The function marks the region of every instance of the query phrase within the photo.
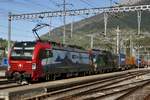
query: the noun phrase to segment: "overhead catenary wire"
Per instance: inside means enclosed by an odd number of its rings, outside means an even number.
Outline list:
[[[17,37],[15,36],[20,37],[30,37],[30,38],[34,36],[22,34],[11,33],[16,35],[14,36]],[[7,33],[5,32],[0,31],[0,34],[4,36],[7,36]]]
[[[13,27],[13,29],[17,31],[21,31],[22,33],[22,29],[21,29],[17,27]],[[2,27],[8,29],[8,26],[2,25],[0,25],[0,27]],[[28,30],[24,30],[24,32],[32,32]]]
[[[59,3],[57,3],[57,2],[53,0],[48,0],[56,6],[59,7]]]
[[[50,10],[56,10],[54,9],[49,7],[49,6],[37,3],[38,2],[30,1],[31,3],[40,7],[49,9]]]
[[[90,7],[96,7],[94,6],[87,1],[85,0],[79,0],[84,3]]]
[[[55,10],[55,9],[50,8],[49,6],[46,5],[43,5],[43,4],[39,4],[40,3],[34,2],[34,1],[30,0],[30,2],[28,1],[23,0],[24,2],[21,1],[9,0],[8,1],[5,1],[6,3],[12,3],[16,5],[17,4],[17,5],[20,5],[22,8],[25,8],[28,7],[28,9],[33,9],[33,12],[34,10],[40,10],[38,8],[42,8],[43,9],[44,8],[45,10],[47,9],[47,10]],[[23,11],[22,11],[19,9],[19,10],[17,10],[16,9],[12,11],[12,9],[11,9],[11,12],[14,12],[14,13],[22,13]],[[2,9],[0,8],[3,11],[5,10],[5,12],[7,12],[7,13],[10,12],[10,10]],[[38,8],[35,8],[35,6],[38,7]],[[1,2],[1,1],[0,1]],[[4,2],[4,1],[3,1]],[[22,6],[23,6],[23,7]],[[26,12],[26,11],[25,11]]]
[[[21,6],[21,8],[25,8],[37,10],[37,6],[39,9],[39,6],[36,5],[33,7],[33,3],[29,3],[25,1],[25,2],[20,1],[22,0],[18,1],[13,0],[9,0],[2,3],[7,3],[12,4],[17,6]],[[16,11],[13,11],[14,12],[19,12],[20,10],[20,9]],[[36,8],[34,7],[36,6]],[[10,10],[12,11],[12,9]],[[0,2],[1,2],[1,1],[0,0]],[[40,7],[40,8],[41,8],[42,7]],[[8,11],[7,10],[7,12],[8,12]],[[9,10],[9,12],[10,12],[10,11]],[[20,13],[21,13],[21,12],[20,11]]]

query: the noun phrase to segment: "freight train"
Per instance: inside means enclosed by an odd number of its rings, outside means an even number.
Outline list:
[[[109,72],[116,71],[124,69],[129,69],[130,67],[126,65],[125,59],[125,55],[118,55],[120,56],[110,53],[112,52],[101,50],[96,49],[88,50],[84,49],[84,48],[72,45],[66,45],[54,42],[37,40],[39,41],[34,41],[32,42],[28,41],[22,42],[16,42],[13,46],[9,54],[9,66],[7,71],[6,72],[6,76],[8,80],[14,80],[20,82],[28,82],[42,80],[54,80],[57,78],[63,78],[75,76],[79,76],[88,75],[105,72]]]
[[[39,36],[37,32],[40,29],[46,26],[50,26],[47,24],[39,24],[33,29],[32,30],[34,34],[38,39],[37,41],[30,41],[18,42],[14,43],[14,44],[9,53],[8,62],[9,64],[8,68],[6,72],[6,76],[8,80],[14,80],[20,83],[26,83],[34,81],[43,80],[54,80],[58,78],[65,78],[75,76],[79,76],[90,75],[99,73],[116,71],[120,70],[124,70],[128,69],[133,68],[137,65],[135,59],[132,57],[127,58],[126,55],[122,54],[118,54],[118,55],[112,53],[108,51],[96,49],[87,50],[81,47],[73,45],[66,45],[50,41],[42,41]]]

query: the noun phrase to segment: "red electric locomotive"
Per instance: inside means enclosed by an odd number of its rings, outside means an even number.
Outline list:
[[[50,43],[46,42],[36,41],[38,42],[33,41],[35,42],[16,42],[12,48],[12,49],[9,56],[9,66],[11,66],[12,67],[8,67],[8,69],[6,73],[6,77],[9,79],[22,80],[38,80],[38,79],[43,77],[44,75],[41,65],[41,60],[40,56],[44,57],[51,57],[51,50],[52,48]],[[42,55],[39,55],[40,52],[42,52]]]

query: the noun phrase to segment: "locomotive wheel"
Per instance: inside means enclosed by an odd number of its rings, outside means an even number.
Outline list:
[[[25,85],[29,84],[27,80],[22,80],[21,85]]]
[[[47,73],[46,78],[47,81],[50,80],[50,75],[48,74]]]
[[[13,72],[13,77],[15,81],[20,81],[21,79],[21,74],[19,72],[15,72],[14,74]]]
[[[47,74],[45,77],[46,82],[47,81],[52,80],[56,80],[56,78],[55,74]]]
[[[26,85],[30,83],[26,80],[24,79],[21,80],[19,80],[15,82],[21,85]]]
[[[56,75],[54,74],[52,74],[52,80],[56,80]]]
[[[61,73],[61,78],[64,78],[62,79],[67,78],[67,74],[65,73]]]

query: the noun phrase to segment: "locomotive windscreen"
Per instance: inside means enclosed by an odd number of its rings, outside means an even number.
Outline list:
[[[12,49],[11,54],[11,59],[14,60],[32,60],[33,50],[34,50],[35,42],[19,42],[15,43]]]

